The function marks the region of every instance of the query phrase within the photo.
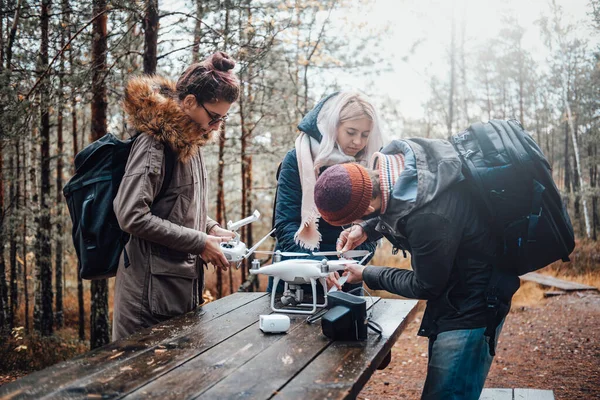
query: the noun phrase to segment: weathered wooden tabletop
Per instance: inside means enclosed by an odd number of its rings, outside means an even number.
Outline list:
[[[258,327],[259,315],[272,313],[267,293],[237,293],[205,305],[197,310],[85,354],[79,357],[31,374],[10,384],[0,387],[0,399],[131,398],[198,398],[215,399],[244,398],[249,399],[286,398],[318,399],[355,397],[388,353],[402,331],[415,313],[417,301],[367,298],[372,309],[372,319],[383,327],[382,337],[370,331],[367,342],[340,342],[328,340],[322,333],[320,322],[311,325],[305,322],[306,316],[290,314],[291,326],[287,334],[265,334]]]

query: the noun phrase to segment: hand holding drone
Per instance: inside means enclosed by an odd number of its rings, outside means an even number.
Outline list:
[[[275,230],[275,228],[255,244],[252,248],[248,249],[245,243],[240,240],[240,236],[237,231],[242,227],[256,221],[260,218],[260,213],[256,209],[252,215],[234,223],[230,220],[227,225],[227,229],[234,232],[235,236],[232,240],[221,244],[221,249],[229,263],[236,263],[236,268],[239,268],[241,261],[248,258]]]

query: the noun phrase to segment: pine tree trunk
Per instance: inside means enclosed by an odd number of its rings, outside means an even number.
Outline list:
[[[18,286],[19,267],[16,261],[17,243],[16,235],[17,225],[17,219],[19,216],[19,192],[17,183],[16,196],[16,200],[14,197],[15,192],[14,187],[14,179],[18,180],[20,176],[14,177],[14,169],[11,162],[11,190],[13,194],[11,196],[11,203],[15,204],[16,212],[11,212],[10,225],[11,238],[10,245],[11,267],[11,297],[14,299],[11,302],[11,311],[13,316],[10,318],[13,325],[16,312],[19,303]],[[13,52],[12,48],[15,40],[20,17],[22,0],[18,0],[16,6],[13,17],[12,25],[8,37],[8,42],[6,48],[6,69],[5,82],[11,83],[12,59]],[[19,164],[18,151],[19,138],[16,139],[17,149],[17,169]],[[14,155],[11,153],[11,159],[12,161]]]
[[[202,21],[204,12],[203,1],[201,0],[196,0],[196,19],[194,33],[194,45],[192,48],[192,62],[196,63],[200,61],[200,44],[202,37]]]
[[[0,255],[0,337],[3,337],[7,333],[9,324],[8,289],[6,279],[6,267],[3,260],[3,251]],[[4,28],[3,24],[4,20],[5,5],[3,0],[0,0],[0,74],[3,74],[4,56]],[[0,213],[4,214],[4,198],[3,200],[4,184],[2,162],[3,152],[2,148],[0,146]],[[3,110],[3,106],[0,102],[0,134],[3,138],[5,134],[4,129]],[[2,240],[2,225],[4,225],[4,215],[2,215],[2,221],[0,221],[0,245],[2,249],[4,248]]]
[[[247,177],[248,170],[247,157],[247,148],[248,130],[246,125],[245,104],[244,93],[245,89],[244,78],[242,74],[240,74],[241,85],[240,90],[241,94],[238,102],[239,106],[241,130],[241,179],[242,187],[241,210],[242,218],[245,218],[249,213],[247,201],[248,194]],[[251,246],[248,242],[248,228],[253,224],[250,224],[242,227],[241,236],[242,241],[250,248]],[[248,266],[249,260],[244,260],[240,269],[241,271],[241,282],[245,282],[246,278],[246,269]]]
[[[568,154],[569,150],[569,139],[568,124],[569,123],[565,122],[564,155],[564,189],[566,193],[571,193],[571,180],[569,160]]]
[[[525,127],[524,112],[524,87],[525,83],[523,53],[521,39],[519,39],[518,46],[518,56],[519,62],[518,69],[519,101],[519,111],[520,121]]]
[[[30,156],[29,177],[31,184],[31,192],[30,206],[33,216],[33,225],[30,229],[34,232],[38,231],[36,227],[40,224],[39,198],[37,170],[39,168],[37,147],[38,141],[38,129],[33,129],[31,136],[31,143],[28,152]],[[35,262],[33,268],[34,268],[33,289],[34,294],[33,317],[33,329],[37,332],[41,332],[41,317],[42,303],[41,280],[41,271],[39,261],[41,257],[39,252],[40,248],[37,244],[38,238],[36,234],[33,245],[34,257]]]
[[[9,329],[9,317],[8,288],[6,278],[6,268],[4,256],[4,252],[0,252],[0,330],[0,336],[5,335]],[[5,217],[4,184],[4,164],[3,160],[4,156],[4,149],[2,145],[0,145],[0,211],[1,217],[0,226],[0,249],[4,249],[4,221]]]
[[[93,0],[93,15],[105,13],[94,21],[92,31],[93,35],[92,44],[92,65],[93,69],[92,78],[91,128],[91,134],[90,141],[94,141],[105,135],[107,131],[107,91],[105,82],[107,49],[107,31],[106,0]],[[91,321],[90,344],[92,349],[108,343],[110,339],[108,316],[108,290],[107,279],[102,280],[95,280],[91,282]]]
[[[84,341],[85,339],[85,314],[84,291],[83,283],[80,272],[80,266],[77,264],[77,288],[78,310],[79,340]],[[72,130],[73,152],[74,158],[78,151],[77,112],[76,96],[72,87],[70,94],[71,96],[71,108]],[[71,73],[73,72],[73,67],[72,50],[69,54]],[[74,172],[74,161],[70,164],[73,165],[73,174]]]
[[[18,281],[23,275],[23,268],[26,260],[17,260],[19,248],[18,240],[20,239],[19,234],[19,228],[22,228],[21,223],[21,206],[22,202],[21,195],[21,159],[20,155],[21,151],[21,138],[16,138],[15,142],[16,170],[13,174],[13,179],[15,181],[15,197],[14,202],[16,211],[13,223],[14,228],[11,240],[14,238],[15,244],[15,261],[16,267],[15,271],[17,276],[14,277],[16,281],[15,286],[17,302],[17,309],[21,299],[18,289]],[[18,267],[20,263],[22,267]]]
[[[4,25],[5,5],[4,0],[0,0],[0,75],[3,71],[5,57],[4,32]],[[0,120],[0,133],[3,133],[3,121]]]
[[[71,83],[70,93],[71,109],[71,120],[72,124],[71,129],[72,138],[73,158],[71,165],[73,166],[72,173],[73,175],[75,173],[74,158],[79,151],[78,119],[77,114],[77,102],[75,89]],[[77,288],[78,310],[78,327],[79,340],[84,341],[85,339],[85,315],[84,288],[82,278],[81,278],[79,265],[77,265]],[[75,67],[73,57],[73,50],[72,46],[69,50],[69,62],[71,81],[72,83]],[[64,0],[67,10],[66,18],[70,21],[71,12],[71,8],[68,0]],[[71,25],[69,21],[67,25],[67,36],[71,38]]]
[[[156,73],[157,63],[158,26],[159,22],[159,17],[158,0],[145,0],[144,31],[144,44],[143,67],[144,74],[152,75]]]
[[[588,147],[589,171],[590,180],[590,184],[592,195],[592,238],[595,242],[597,239],[597,210],[596,212],[597,200],[596,190],[597,184],[597,161],[595,157],[594,150],[596,143],[589,142]]]
[[[65,55],[63,51],[60,57],[59,70],[59,81],[57,97],[58,101],[57,114],[57,145],[56,168],[56,228],[55,241],[56,245],[55,254],[55,277],[56,299],[55,306],[56,328],[63,328],[63,203],[62,189],[63,183],[63,162],[64,142],[63,138],[64,98],[63,86],[65,70]],[[69,23],[67,16],[68,8],[64,0],[62,2],[63,24],[65,26]],[[63,29],[60,36],[60,48],[62,49],[66,44],[65,30]]]
[[[91,300],[91,320],[90,343],[91,350],[92,349],[103,346],[110,341],[110,335],[108,319],[108,281],[105,279],[101,280],[93,280],[91,283],[91,291],[92,295]]]
[[[22,174],[22,185],[23,189],[22,204],[23,213],[22,220],[22,235],[21,239],[23,259],[23,282],[25,306],[25,329],[26,333],[30,333],[29,304],[29,288],[28,265],[27,255],[28,251],[27,241],[28,217],[27,209],[28,201],[27,178],[28,165],[27,160],[27,155],[28,154],[26,143],[26,139],[23,139],[22,150],[22,163],[23,167]]]
[[[15,320],[18,308],[18,288],[17,284],[18,280],[17,263],[17,245],[16,224],[18,216],[18,199],[16,196],[16,180],[14,174],[16,169],[14,152],[13,154],[12,151],[9,159],[10,169],[10,175],[9,204],[11,205],[10,216],[8,219],[8,231],[10,232],[9,249],[10,275],[10,322],[9,324],[12,329],[15,325]]]
[[[449,97],[448,104],[447,127],[447,132],[449,136],[452,134],[452,127],[454,119],[454,93],[456,82],[456,75],[455,68],[456,70],[455,51],[455,19],[453,13],[451,24],[451,37],[450,60],[450,80]]]
[[[460,51],[461,59],[461,85],[463,105],[463,110],[465,118],[465,124],[469,124],[470,120],[469,109],[469,100],[467,95],[468,91],[467,70],[467,66],[465,46],[466,36],[466,24],[462,22],[461,27],[461,53]],[[460,127],[458,127],[456,131],[460,131]],[[463,13],[463,22],[465,17]]]
[[[242,203],[246,212],[243,216],[248,215],[253,212],[253,187],[252,182],[253,178],[252,169],[252,155],[251,150],[253,129],[249,126],[252,121],[252,106],[253,94],[251,82],[253,75],[252,63],[248,63],[247,72],[247,84],[245,88],[246,96],[246,113],[247,117],[242,125],[242,135],[243,143],[242,158],[243,198]],[[248,249],[254,245],[253,230],[253,224],[246,225],[245,239]],[[251,4],[251,0],[246,0],[247,25],[252,27],[253,19]],[[251,265],[254,255],[247,259],[247,269]],[[254,289],[257,290],[259,282],[257,278],[254,282]],[[244,270],[242,282],[246,281],[246,275]],[[244,92],[242,89],[242,97]]]
[[[219,139],[219,153],[217,175],[217,190],[216,221],[223,226],[225,226],[226,220],[226,215],[224,191],[224,154],[226,139],[225,135],[226,135],[225,123],[223,123]],[[222,272],[220,268],[217,268],[217,297],[219,298],[223,296]],[[230,290],[232,285],[231,274],[231,268],[229,268],[230,274]]]
[[[247,166],[246,162],[247,142],[248,133],[246,121],[246,112],[247,114],[245,99],[246,101],[246,80],[250,79],[250,75],[246,73],[248,65],[244,54],[238,61],[244,65],[241,69],[239,74],[240,86],[240,95],[238,101],[240,121],[241,135],[240,145],[241,165],[241,182],[242,186],[241,195],[241,217],[244,218],[250,213],[247,207],[247,188],[246,183]],[[242,23],[243,19],[243,8],[239,7],[239,29],[242,34],[242,43],[248,43],[247,36],[244,31]],[[246,279],[246,270],[249,260],[244,260],[240,268],[241,278],[242,284]],[[241,227],[241,239],[248,247],[252,247],[247,243],[247,229],[251,224]]]
[[[224,121],[221,126],[221,131],[219,139],[218,167],[217,170],[217,192],[216,221],[224,227],[227,219],[226,212],[226,207],[224,193],[224,170],[225,166],[224,157],[226,141],[226,124]],[[226,0],[224,5],[225,9],[225,24],[223,33],[224,41],[224,51],[228,50],[229,21],[230,9],[230,2]],[[217,270],[217,296],[222,298],[222,273],[218,267]],[[229,272],[230,281],[229,283],[230,289],[230,293],[233,293],[232,271],[230,267]],[[221,283],[219,287],[219,282]]]
[[[41,180],[40,203],[40,221],[37,234],[40,258],[38,262],[41,273],[42,308],[41,313],[41,335],[46,336],[53,334],[53,305],[52,278],[51,245],[50,241],[51,229],[49,198],[50,198],[50,156],[49,152],[50,142],[50,106],[49,102],[50,94],[50,85],[47,75],[42,81],[40,89],[40,109],[41,113],[40,142],[41,167],[40,176]],[[40,71],[45,71],[48,66],[48,52],[50,8],[51,4],[50,0],[42,0],[41,25]]]
[[[553,169],[553,155],[552,153],[553,149],[551,148],[550,139],[550,135],[551,136],[550,132],[546,131],[545,133],[546,139],[546,145],[547,151],[546,155],[548,160],[550,164],[551,169]],[[548,126],[547,122],[547,118],[544,118],[544,127]]]

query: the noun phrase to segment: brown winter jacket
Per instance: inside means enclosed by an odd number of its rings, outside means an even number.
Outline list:
[[[133,131],[142,133],[136,140],[129,156],[123,179],[113,205],[121,229],[132,235],[125,249],[131,265],[119,267],[116,278],[113,323],[113,340],[118,340],[141,329],[194,309],[202,298],[198,288],[203,286],[203,262],[199,255],[204,250],[207,234],[217,223],[207,216],[207,176],[201,147],[210,140],[211,133],[205,132],[182,112],[175,98],[175,83],[159,77],[141,77],[130,80],[125,93],[124,108]],[[154,199],[161,189],[165,169],[164,145],[170,146],[177,156],[171,181],[164,195],[154,203]]]

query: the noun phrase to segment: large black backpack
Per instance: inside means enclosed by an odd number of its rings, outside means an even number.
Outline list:
[[[553,180],[550,166],[538,145],[517,120],[492,120],[486,123],[475,123],[466,130],[451,137],[451,141],[460,155],[463,163],[463,172],[470,184],[472,190],[490,215],[492,225],[499,239],[500,246],[501,264],[512,269],[520,275],[542,268],[557,260],[569,261],[569,256],[575,245],[572,224],[559,192]]]
[[[130,151],[139,134],[123,141],[109,133],[84,148],[75,157],[75,174],[63,189],[72,223],[72,236],[79,263],[80,274],[83,279],[103,279],[115,276],[123,249],[129,238],[129,234],[121,230],[113,210],[113,202],[124,174],[125,168]],[[160,191],[155,199],[162,197],[171,180],[175,157],[169,146],[165,146],[165,177]]]

